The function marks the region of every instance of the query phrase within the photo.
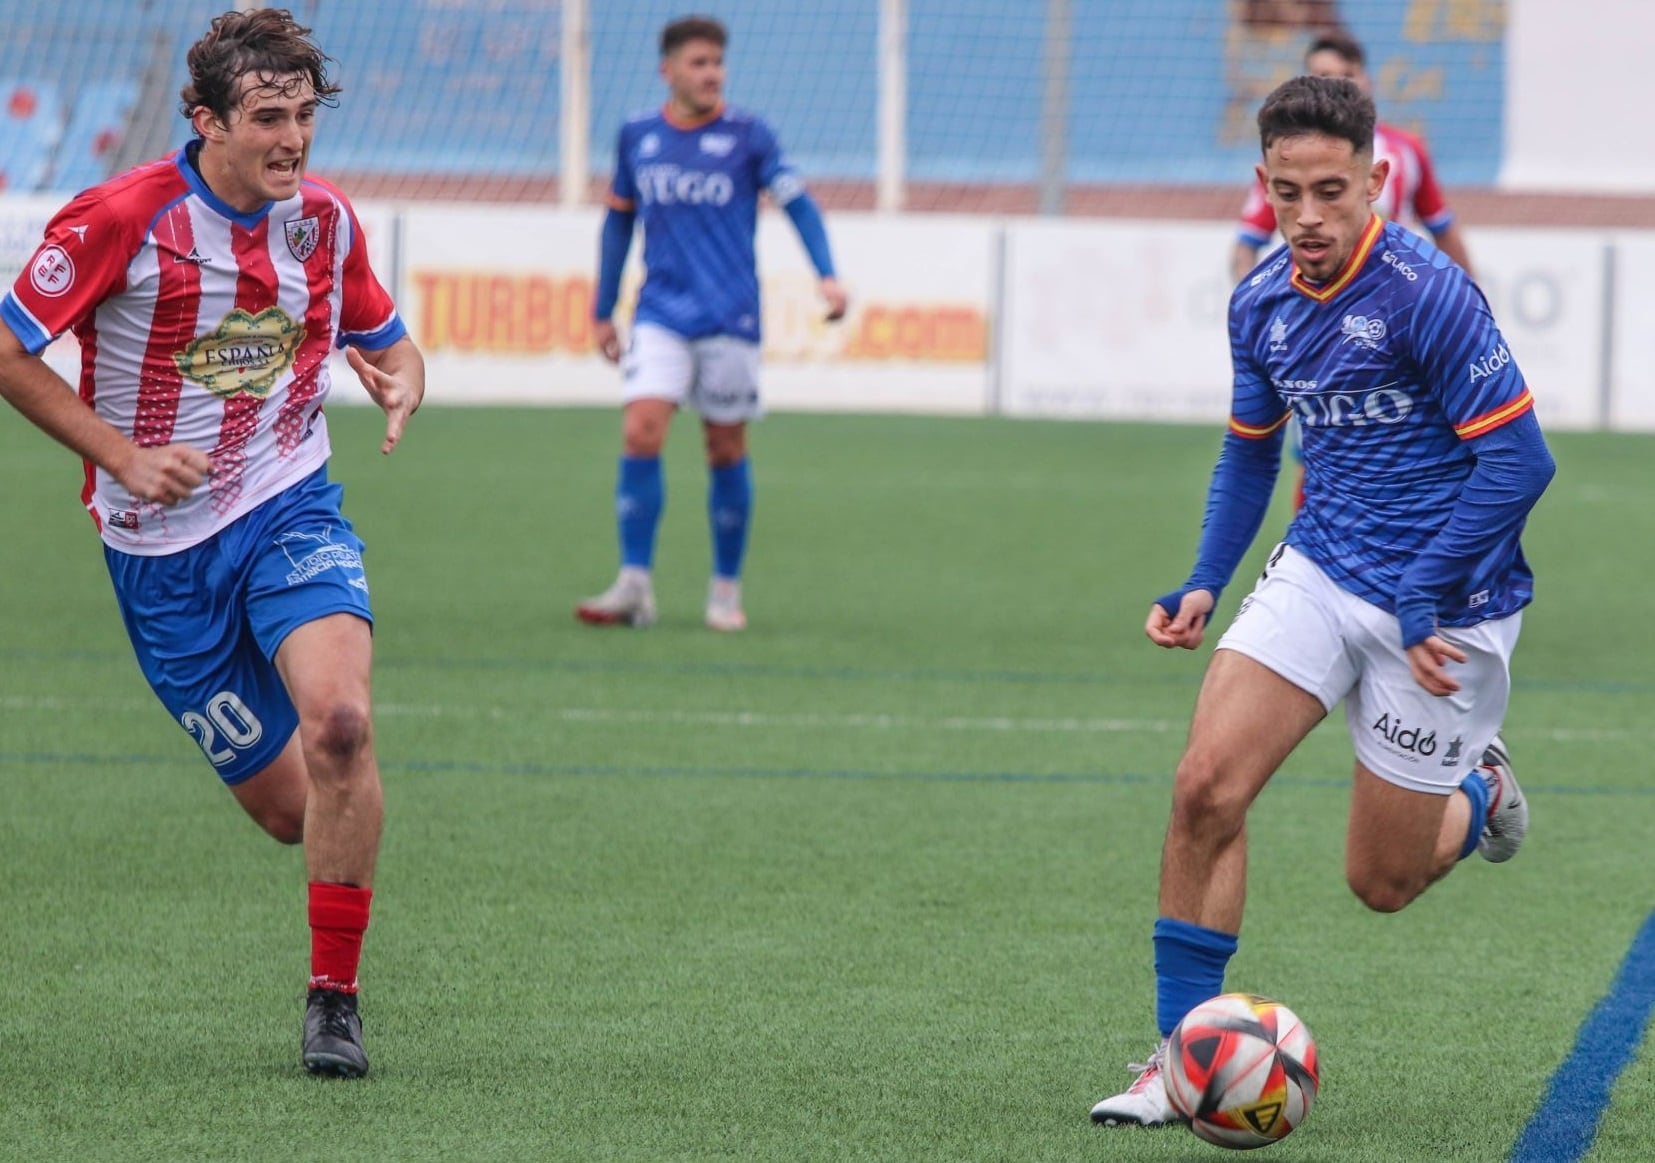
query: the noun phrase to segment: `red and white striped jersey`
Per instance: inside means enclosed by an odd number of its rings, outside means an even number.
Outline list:
[[[128,553],[155,555],[180,551],[203,541],[244,513],[322,466],[331,451],[321,407],[330,387],[328,357],[336,344],[383,350],[406,334],[393,302],[372,272],[360,226],[345,196],[324,181],[307,177],[295,197],[243,214],[216,197],[200,177],[185,148],[175,156],[145,165],[80,194],[50,221],[41,245],[0,304],[0,316],[29,351],[39,353],[64,330],[72,330],[81,344],[80,395],[98,414],[143,447],[185,442],[207,453],[214,464],[208,483],[171,508],[136,500],[108,473],[88,463],[83,498],[107,544]]]
[[[1389,160],[1390,168],[1385,184],[1372,207],[1383,218],[1421,226],[1435,235],[1452,223],[1453,215],[1437,182],[1428,152],[1419,137],[1389,125],[1379,124],[1375,128],[1374,147],[1375,160]],[[1266,245],[1278,229],[1275,214],[1267,201],[1263,184],[1255,180],[1242,211],[1239,233],[1241,239],[1256,246]]]

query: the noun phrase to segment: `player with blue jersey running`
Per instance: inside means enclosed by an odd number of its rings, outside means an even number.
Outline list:
[[[1245,897],[1247,810],[1284,758],[1342,700],[1356,755],[1346,846],[1346,880],[1363,904],[1380,913],[1400,910],[1475,850],[1496,863],[1511,858],[1527,829],[1528,809],[1496,734],[1510,695],[1509,660],[1533,589],[1519,534],[1555,470],[1524,380],[1479,291],[1451,258],[1370,209],[1386,178],[1386,164],[1373,158],[1374,106],[1348,79],[1299,77],[1275,89],[1258,113],[1264,161],[1258,169],[1288,243],[1232,296],[1229,322],[1235,378],[1231,419],[1210,489],[1196,566],[1183,587],[1153,603],[1145,631],[1161,647],[1197,648],[1216,602],[1262,524],[1279,467],[1283,428],[1291,415],[1302,424],[1307,477],[1304,504],[1211,658],[1176,775],[1153,938],[1159,1046],[1128,1091],[1099,1102],[1090,1113],[1097,1123],[1152,1125],[1176,1121],[1160,1072],[1166,1037],[1189,1009],[1222,991],[1226,966],[1237,947]]]
[[[736,631],[746,628],[740,580],[754,498],[745,427],[762,414],[759,392],[760,299],[754,244],[759,196],[765,190],[789,215],[817,272],[830,319],[843,318],[848,299],[837,281],[820,212],[763,119],[723,104],[725,27],[709,17],[689,17],[669,23],[660,35],[661,73],[670,90],[664,109],[629,119],[619,135],[615,172],[601,239],[595,334],[599,348],[610,361],[622,362],[622,346],[613,320],[624,263],[636,223],[645,229],[645,274],[624,359],[623,447],[615,496],[621,555],[620,575],[606,592],[577,606],[576,617],[591,624],[646,626],[657,620],[652,574],[656,534],[665,499],[661,455],[673,413],[687,403],[701,415],[710,477],[708,502],[714,560],[704,621],[713,630]]]

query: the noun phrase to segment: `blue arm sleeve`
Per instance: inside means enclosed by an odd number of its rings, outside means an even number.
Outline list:
[[[624,211],[611,208],[607,213],[602,227],[600,245],[600,262],[594,316],[599,321],[609,320],[612,316],[618,299],[622,274],[633,231],[636,215],[635,211]]]
[[[794,225],[814,268],[821,278],[836,277],[824,223],[818,207],[807,192],[802,192],[785,203],[784,208]]]
[[[1405,650],[1435,633],[1438,599],[1465,594],[1484,561],[1505,559],[1514,553],[1527,516],[1555,473],[1555,464],[1532,411],[1468,443],[1477,459],[1444,528],[1409,566],[1400,580],[1395,602]]]
[[[1212,593],[1216,603],[1257,534],[1268,509],[1280,464],[1283,435],[1280,429],[1265,439],[1249,439],[1227,431],[1210,485],[1196,564],[1182,588],[1155,601],[1175,617],[1184,594],[1200,588]]]

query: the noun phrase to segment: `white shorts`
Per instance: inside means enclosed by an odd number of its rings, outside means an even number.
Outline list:
[[[1443,698],[1429,694],[1412,677],[1396,617],[1339,587],[1304,555],[1283,543],[1271,554],[1270,563],[1217,645],[1257,661],[1319,699],[1329,712],[1343,699],[1357,761],[1383,779],[1410,790],[1448,795],[1475,765],[1503,722],[1510,693],[1509,662],[1519,634],[1522,613],[1464,628],[1442,628],[1437,634],[1466,653],[1466,663],[1446,663],[1462,689]]]
[[[763,416],[758,390],[759,344],[725,335],[690,340],[658,325],[645,323],[634,326],[622,364],[624,379],[623,400],[628,403],[638,399],[660,399],[693,407],[706,421],[722,424],[744,423]]]

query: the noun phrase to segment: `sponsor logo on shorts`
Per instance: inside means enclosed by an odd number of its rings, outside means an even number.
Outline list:
[[[302,584],[332,569],[354,570],[360,573],[363,568],[360,554],[352,547],[332,542],[330,526],[318,534],[293,531],[278,536],[275,541],[287,557],[292,568],[285,579],[290,586]],[[367,589],[364,583],[360,588]]]
[[[1445,767],[1452,767],[1460,763],[1463,745],[1463,740],[1459,735],[1449,742],[1447,750],[1440,764]]]
[[[1420,727],[1408,727],[1399,716],[1384,713],[1373,723],[1371,729],[1389,744],[1391,749],[1407,758],[1430,757],[1436,753],[1438,746],[1434,730],[1422,735]]]

